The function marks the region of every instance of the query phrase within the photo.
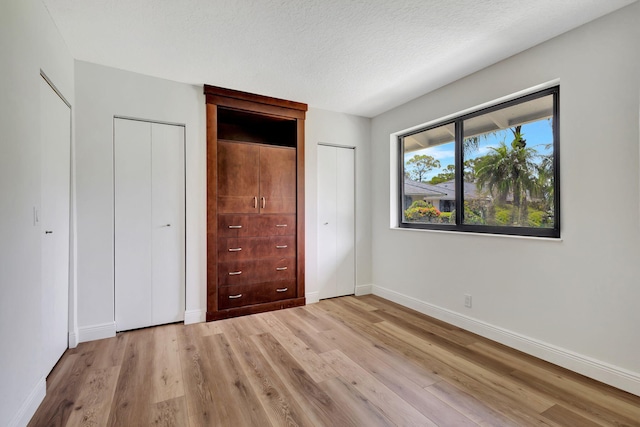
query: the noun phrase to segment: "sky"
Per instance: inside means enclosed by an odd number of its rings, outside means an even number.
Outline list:
[[[552,128],[549,120],[546,119],[522,125],[521,131],[528,147],[535,148],[541,154],[551,154],[552,148],[545,147],[553,142]],[[440,173],[449,165],[455,164],[454,155],[454,141],[429,148],[415,151],[405,154],[405,162],[416,155],[421,155],[425,154],[431,156],[440,161],[441,167],[428,172],[426,176],[423,180],[427,181]],[[508,146],[513,139],[512,134],[509,129],[505,129],[480,140],[478,150],[470,154],[466,159],[481,157],[491,152],[490,147],[496,147],[503,140]]]

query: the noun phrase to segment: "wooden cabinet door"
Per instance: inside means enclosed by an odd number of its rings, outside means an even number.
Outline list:
[[[259,175],[260,181],[260,213],[268,214],[275,213],[296,213],[296,150],[289,148],[260,146],[260,171]]]
[[[260,147],[255,145],[222,141],[218,141],[217,148],[218,188],[218,213],[258,213],[258,202],[260,171]]]

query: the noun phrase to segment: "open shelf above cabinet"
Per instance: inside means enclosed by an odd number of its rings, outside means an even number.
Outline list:
[[[297,124],[295,119],[261,114],[221,107],[218,107],[218,139],[233,141],[249,142],[290,147],[296,147],[297,137]]]

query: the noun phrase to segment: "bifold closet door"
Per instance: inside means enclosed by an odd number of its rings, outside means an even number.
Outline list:
[[[40,84],[41,130],[41,161],[42,173],[40,223],[42,235],[41,257],[42,267],[43,356],[45,376],[51,371],[68,346],[69,287],[70,221],[70,177],[71,109],[42,77]]]
[[[185,217],[184,176],[184,127],[124,119],[114,119],[114,174],[115,208],[115,318],[118,331],[138,328],[184,320],[185,283]]]
[[[318,270],[319,290],[319,298],[323,299],[352,294],[355,293],[355,149],[318,145]]]

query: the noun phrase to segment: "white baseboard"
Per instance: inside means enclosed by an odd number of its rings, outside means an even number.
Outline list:
[[[371,284],[366,284],[364,285],[357,285],[355,289],[355,295],[358,296],[372,294],[373,292],[373,285]]]
[[[320,293],[319,291],[316,291],[312,292],[306,292],[305,294],[306,304],[312,304],[320,302],[319,301],[319,297]]]
[[[201,323],[206,321],[206,314],[205,310],[198,309],[196,310],[186,310],[184,314],[184,323],[185,325],[197,323]]]
[[[110,322],[108,323],[100,324],[83,327],[79,327],[78,332],[78,342],[84,342],[97,340],[107,338],[114,337],[116,334],[116,326],[115,322]]]
[[[438,319],[539,358],[633,394],[640,396],[640,373],[633,372],[554,345],[543,342],[517,333],[426,302],[405,295],[389,289],[374,285],[371,293]]]
[[[20,427],[28,425],[28,424],[45,397],[46,393],[46,378],[42,377],[20,407],[18,411],[8,425],[10,427]]]
[[[79,333],[77,329],[68,333],[68,344],[69,348],[76,348],[79,343]]]

